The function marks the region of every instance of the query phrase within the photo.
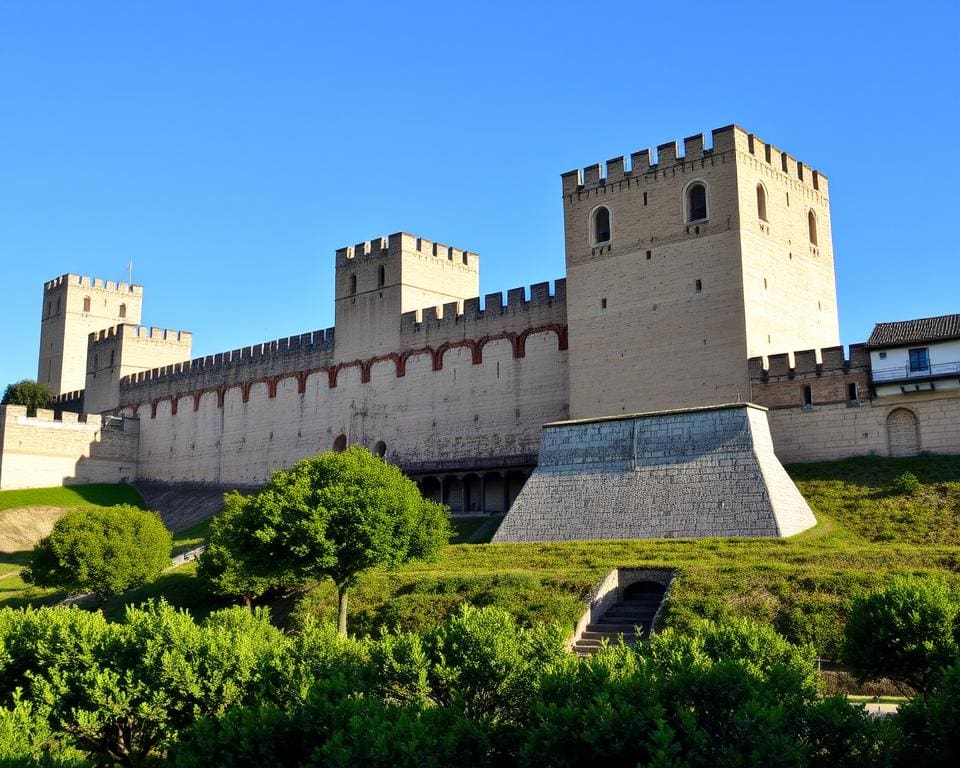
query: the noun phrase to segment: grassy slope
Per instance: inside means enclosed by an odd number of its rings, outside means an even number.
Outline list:
[[[465,600],[480,604],[499,604],[525,621],[557,620],[571,627],[583,609],[581,601],[606,570],[622,566],[671,567],[679,572],[664,619],[665,624],[683,628],[702,616],[743,615],[770,622],[793,640],[813,642],[822,655],[835,658],[849,602],[893,574],[930,574],[960,582],[960,457],[920,457],[913,459],[870,458],[830,463],[798,465],[788,468],[821,521],[814,529],[787,540],[728,539],[583,542],[560,544],[452,544],[437,563],[414,563],[397,572],[372,571],[364,575],[350,597],[351,630],[361,633],[374,632],[382,625],[419,629],[431,627]],[[205,599],[190,563],[107,608],[115,616],[126,602],[162,595],[175,604],[201,613],[216,605]],[[296,610],[332,617],[336,609],[332,587],[323,583],[310,591]],[[902,471],[913,471],[924,485],[915,496],[890,496],[884,489]],[[456,541],[462,541],[478,528],[478,520],[458,521]],[[0,580],[0,606],[24,597]],[[206,531],[202,525],[178,535],[191,544]]]
[[[395,575],[376,571],[363,576],[356,590],[351,610],[356,631],[373,632],[381,624],[418,628],[429,627],[463,600],[504,605],[523,620],[554,619],[572,625],[583,609],[579,602],[607,569],[622,566],[672,567],[680,571],[663,622],[681,628],[700,618],[736,614],[770,622],[792,639],[812,642],[825,656],[836,657],[849,602],[893,574],[933,574],[956,582],[960,564],[960,457],[922,457],[896,460],[871,457],[839,462],[790,466],[789,470],[819,518],[819,526],[789,540],[723,539],[450,546],[437,564],[412,564]],[[300,609],[331,617],[335,605],[331,588],[322,584],[306,598]],[[913,471],[924,485],[915,496],[890,496],[884,489],[902,471]]]
[[[145,508],[145,504],[136,489],[129,485],[93,484],[73,486],[0,491],[0,510],[35,506],[69,508],[88,505],[109,506],[123,503]]]
[[[147,506],[136,489],[129,485],[92,484],[93,485],[0,491],[0,522],[3,518],[3,512],[32,507],[59,508],[65,511],[84,506],[110,506],[118,504],[129,504],[142,508]],[[30,550],[12,552],[0,552],[0,607],[19,607],[25,605],[52,605],[63,599],[67,594],[58,591],[33,587],[24,583],[19,575],[19,569],[29,563]],[[155,584],[132,592],[123,599],[112,601],[107,607],[107,614],[118,615],[126,602],[138,601],[163,594],[179,605],[199,608],[202,602],[210,602],[198,588],[194,578],[195,564],[190,563],[174,572],[165,575]],[[173,533],[173,556],[202,545],[209,528],[209,521],[204,521],[185,530]]]

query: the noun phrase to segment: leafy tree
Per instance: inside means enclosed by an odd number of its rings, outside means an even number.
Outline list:
[[[929,692],[938,684],[943,668],[951,664],[959,653],[954,631],[960,608],[955,596],[941,581],[899,578],[894,580],[885,588],[854,602],[847,624],[844,657],[854,675],[862,680],[886,677],[901,685],[907,685],[919,692]]]
[[[247,567],[244,555],[249,553],[249,543],[255,541],[255,533],[249,527],[254,521],[253,515],[246,514],[246,502],[244,497],[235,491],[224,495],[224,510],[212,519],[205,549],[199,559],[197,574],[216,594],[239,597],[251,608],[254,601],[281,581],[283,574],[277,574],[267,577],[255,575],[254,569]]]
[[[230,553],[226,572],[233,581],[259,585],[258,578],[274,583],[301,583],[330,577],[337,588],[339,633],[347,634],[347,592],[362,572],[377,565],[395,568],[412,559],[435,557],[450,538],[449,514],[444,506],[422,498],[416,485],[398,469],[356,445],[346,451],[327,453],[298,463],[289,470],[276,472],[265,489],[249,497],[229,497],[231,522],[209,540],[215,552],[221,548]]]
[[[153,580],[169,565],[172,538],[157,514],[128,505],[118,505],[113,507],[88,507],[69,512],[56,522],[51,533],[34,547],[30,564],[22,573],[24,581],[44,587],[62,588],[77,593],[92,592],[101,607],[108,598]]]
[[[25,379],[7,386],[0,404],[6,404],[26,406],[30,415],[34,415],[37,409],[45,407],[50,403],[54,394],[48,386],[32,380]]]

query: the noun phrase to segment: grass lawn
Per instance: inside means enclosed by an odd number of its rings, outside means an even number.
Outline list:
[[[683,629],[701,617],[745,616],[769,623],[792,640],[811,642],[826,658],[837,658],[849,603],[895,574],[932,575],[960,585],[960,457],[920,457],[900,460],[871,457],[828,463],[797,465],[787,468],[819,518],[818,526],[790,539],[649,540],[536,544],[450,544],[436,563],[414,563],[393,573],[375,569],[363,575],[349,597],[351,632],[373,633],[383,626],[422,630],[433,627],[465,601],[503,606],[525,623],[556,620],[571,628],[583,610],[582,601],[606,570],[617,567],[667,567],[678,572],[664,615],[664,625]],[[173,604],[201,613],[214,607],[197,582],[192,563],[108,606],[109,615],[118,615],[123,603],[163,595]],[[336,601],[332,585],[323,582],[310,590],[292,613],[336,617]],[[894,496],[886,490],[895,476],[912,471],[922,483],[917,494]],[[465,518],[454,521],[457,541],[461,542],[480,529],[487,519]],[[19,603],[28,597],[17,591],[15,581],[0,580],[0,606]],[[207,532],[203,524],[178,534],[177,545],[187,549]]]
[[[129,504],[142,508],[146,508],[144,501],[133,486],[125,484],[92,484],[61,487],[0,491],[0,510],[12,509],[24,507],[52,507],[71,508],[90,505],[109,506],[120,504]]]

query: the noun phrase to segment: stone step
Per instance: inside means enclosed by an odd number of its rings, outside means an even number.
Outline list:
[[[639,609],[614,607],[604,613],[603,617],[621,617],[625,618],[638,617],[648,617],[652,618],[656,611],[652,608]]]
[[[586,630],[581,635],[581,640],[598,640],[607,639],[612,641],[622,637],[629,643],[636,637],[635,633],[617,632],[606,632],[592,631]]]
[[[635,624],[631,622],[622,623],[606,622],[601,621],[600,623],[596,623],[590,624],[586,627],[586,631],[609,633],[624,633],[635,634]]]

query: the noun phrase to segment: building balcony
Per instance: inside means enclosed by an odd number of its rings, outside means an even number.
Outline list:
[[[931,364],[924,368],[912,370],[910,365],[899,366],[890,368],[873,369],[871,373],[873,383],[896,383],[908,381],[927,380],[960,375],[960,361]]]

